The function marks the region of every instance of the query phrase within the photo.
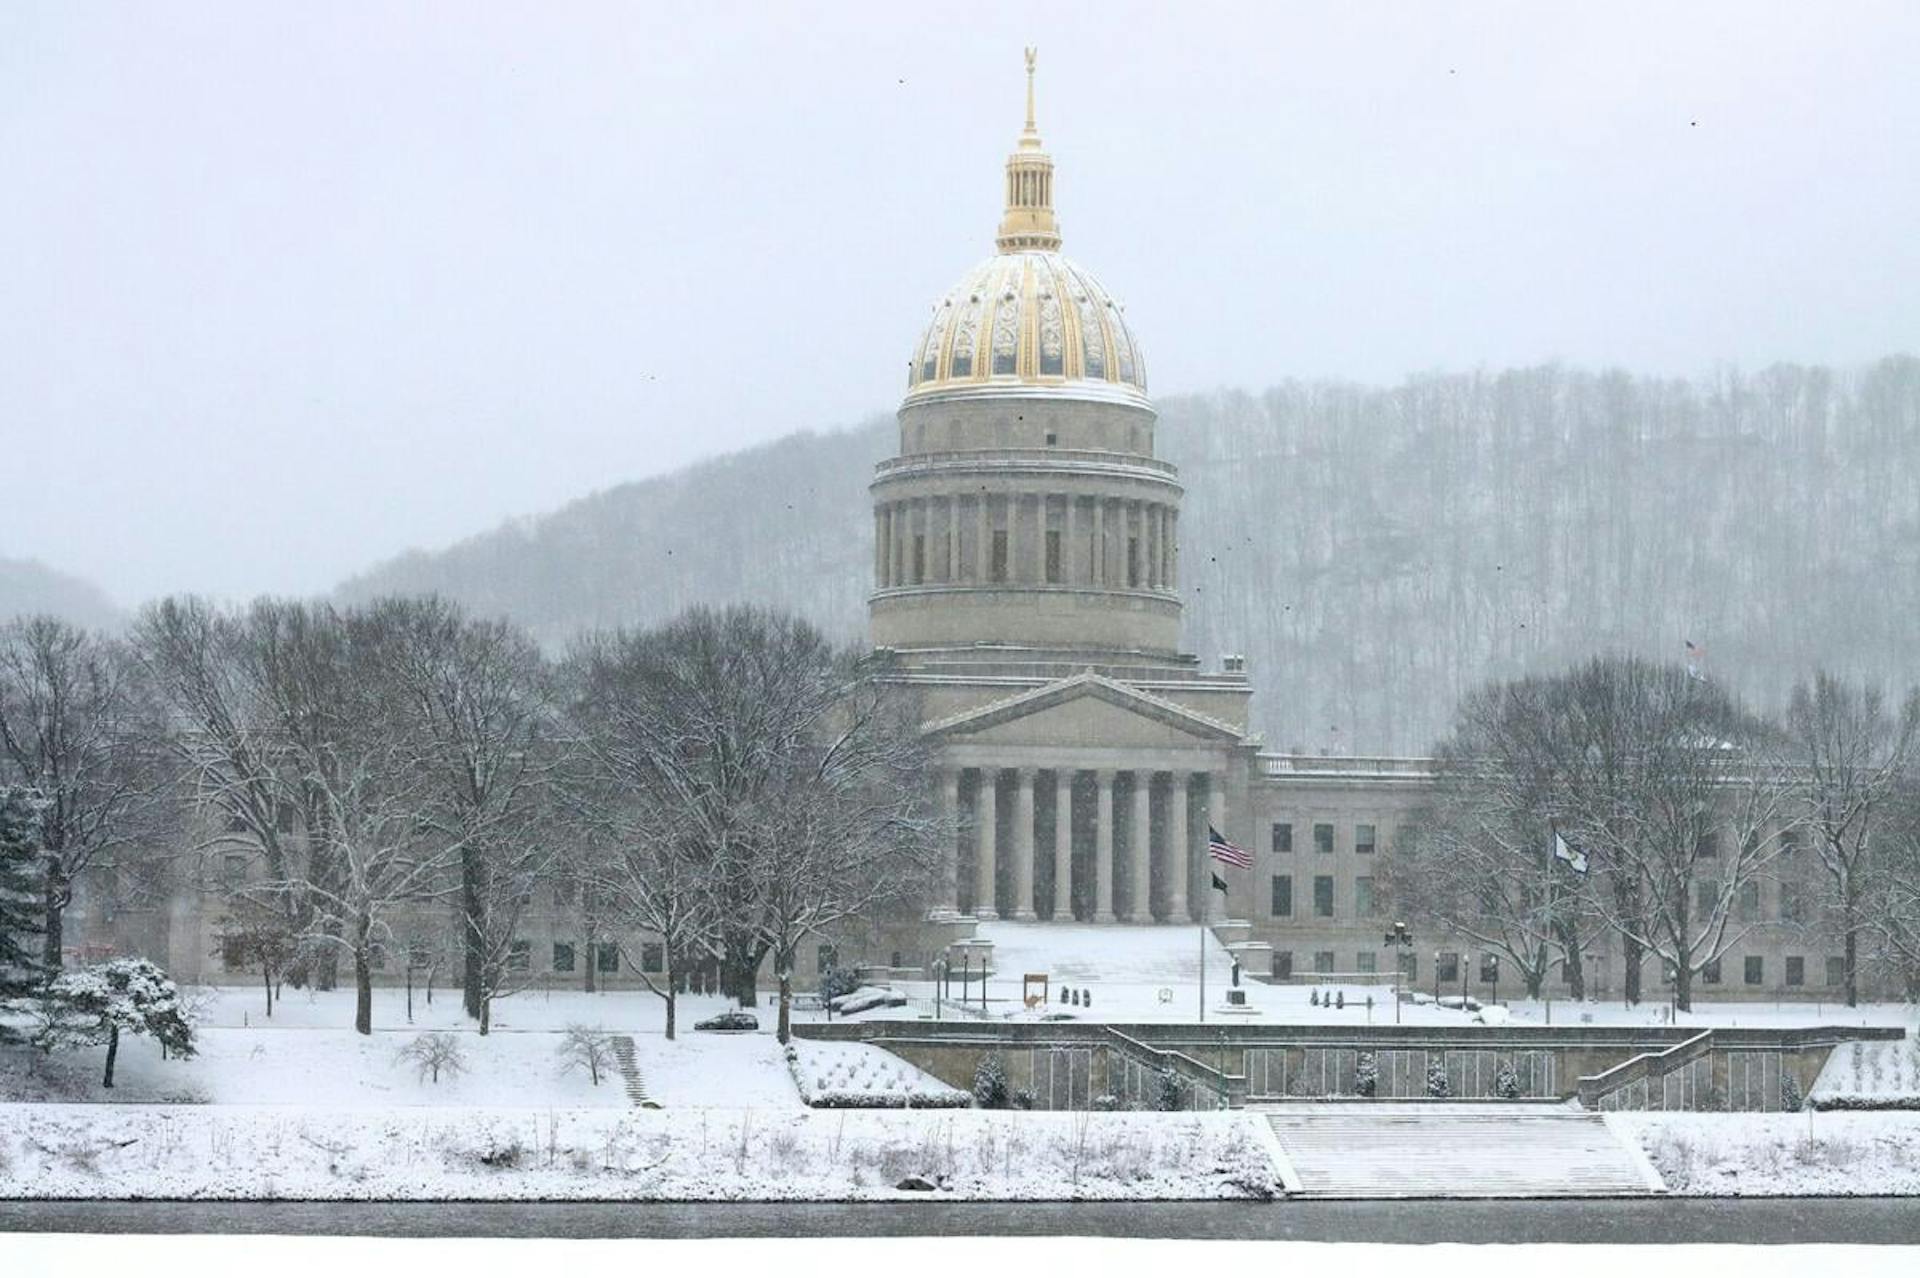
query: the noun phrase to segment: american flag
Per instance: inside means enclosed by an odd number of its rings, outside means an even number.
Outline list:
[[[1229,841],[1216,829],[1209,824],[1209,852],[1213,859],[1240,868],[1252,868],[1254,858],[1247,852]]]

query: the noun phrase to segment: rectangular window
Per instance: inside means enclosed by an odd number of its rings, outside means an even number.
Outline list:
[[[822,973],[836,968],[837,954],[835,947],[831,944],[822,944],[817,947],[816,956],[816,971]]]
[[[1365,974],[1372,974],[1377,972],[1378,968],[1377,960],[1378,956],[1375,952],[1363,951],[1356,954],[1356,971]]]
[[[1315,951],[1313,958],[1313,966],[1315,974],[1331,974],[1335,969],[1335,956],[1333,951]]]
[[[1805,902],[1806,898],[1805,885],[1794,880],[1782,880],[1779,885],[1780,918],[1783,922],[1798,923],[1805,921]]]
[[[1408,984],[1416,983],[1418,979],[1418,955],[1410,951],[1403,951],[1398,954],[1396,966],[1403,981]]]
[[[991,535],[991,580],[995,582],[1004,582],[1008,580],[1008,533],[1004,530],[994,530]]]
[[[1783,857],[1790,857],[1797,853],[1801,845],[1800,830],[1793,828],[1789,828],[1779,831],[1779,854]]]
[[[1843,956],[1828,956],[1825,961],[1825,984],[1834,987],[1842,986],[1845,982],[1845,962]]]
[[[1717,859],[1719,855],[1719,838],[1717,832],[1709,831],[1699,835],[1696,844],[1696,858],[1701,859]]]
[[[510,941],[507,961],[508,971],[528,971],[530,966],[531,942],[526,940],[517,939]]]
[[[1062,546],[1060,531],[1048,530],[1045,535],[1045,579],[1048,584],[1059,584],[1062,580]]]
[[[1313,828],[1313,832],[1315,852],[1322,855],[1331,855],[1334,850],[1334,826],[1329,823],[1316,823]]]
[[[1805,960],[1803,956],[1788,956],[1785,960],[1785,984],[1790,987],[1804,986],[1805,982]]]
[[[384,946],[377,943],[371,946],[369,958],[371,968],[375,971],[386,971],[387,958]]]
[[[1357,876],[1354,882],[1355,890],[1354,907],[1356,918],[1372,918],[1377,914],[1374,892],[1374,878],[1370,876]]]
[[[1720,888],[1717,882],[1702,879],[1695,882],[1695,917],[1703,919],[1712,916],[1716,907]]]
[[[1274,951],[1271,955],[1271,974],[1274,980],[1286,980],[1292,977],[1293,971],[1293,955],[1291,951]]]
[[[1749,956],[1744,959],[1743,979],[1745,984],[1752,986],[1762,985],[1764,978],[1764,962],[1762,956]]]
[[[1292,885],[1292,875],[1276,875],[1272,877],[1271,894],[1271,916],[1280,918],[1291,917],[1293,912]]]
[[[1360,824],[1355,826],[1355,853],[1361,855],[1370,855],[1374,853],[1376,848],[1376,827],[1372,824]]]
[[[238,890],[245,882],[247,858],[245,854],[226,854],[223,859],[223,887],[230,892]]]
[[[276,807],[276,829],[279,834],[290,834],[294,832],[296,813],[294,805],[290,803],[278,803]]]
[[[1720,959],[1715,959],[1704,964],[1701,973],[1702,983],[1709,985],[1718,985],[1722,983],[1722,965]]]
[[[1444,985],[1451,985],[1459,980],[1460,973],[1459,969],[1460,957],[1457,952],[1441,952],[1438,956],[1437,978]]]
[[[596,966],[600,973],[614,973],[619,971],[619,949],[617,943],[604,942],[597,944]]]
[[[1315,916],[1323,918],[1332,918],[1334,913],[1334,881],[1332,875],[1315,876],[1313,887]]]
[[[1742,883],[1739,900],[1739,917],[1741,921],[1757,921],[1761,916],[1760,884],[1756,879]]]
[[[1270,834],[1271,851],[1278,855],[1291,854],[1293,850],[1293,826],[1289,823],[1272,823]]]
[[[552,970],[559,973],[571,973],[575,971],[576,957],[573,943],[554,942],[552,948]]]
[[[229,935],[221,938],[221,955],[223,967],[227,972],[237,972],[248,966],[246,942],[242,938]]]
[[[664,944],[657,942],[647,942],[642,945],[642,966],[644,971],[650,973],[662,973],[665,967]]]
[[[1481,954],[1479,962],[1478,980],[1484,984],[1491,984],[1496,980],[1498,972],[1498,956],[1490,954]]]

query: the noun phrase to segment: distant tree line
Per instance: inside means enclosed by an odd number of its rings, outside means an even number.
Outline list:
[[[1778,710],[1808,669],[1885,681],[1902,674],[1920,601],[1920,360],[1903,356],[1847,371],[1790,365],[1683,381],[1553,367],[1415,377],[1390,388],[1313,380],[1160,400],[1159,452],[1182,468],[1181,570],[1188,646],[1209,662],[1228,652],[1247,655],[1256,686],[1252,725],[1274,748],[1349,753],[1422,753],[1446,731],[1459,700],[1484,682],[1561,669],[1602,651],[1675,659],[1689,639],[1706,650],[1705,670],[1750,704]],[[442,593],[481,614],[513,617],[556,651],[580,628],[660,624],[692,604],[757,601],[796,612],[837,640],[861,637],[870,582],[872,464],[897,449],[897,427],[885,417],[845,433],[795,436],[656,479],[622,485],[435,553],[413,552],[342,586],[341,598],[362,602],[388,593]]]
[[[783,1037],[799,946],[867,913],[921,903],[942,830],[931,809],[913,699],[876,656],[829,641],[805,621],[759,608],[696,609],[655,630],[596,632],[551,659],[522,630],[434,598],[389,598],[351,607],[267,599],[237,611],[182,597],[148,607],[124,641],[37,616],[0,628],[0,999],[59,988],[68,955],[64,917],[80,880],[141,878],[157,891],[220,891],[222,956],[260,971],[269,1011],[283,982],[355,989],[355,1029],[371,1033],[374,970],[391,953],[413,968],[429,952],[452,949],[467,1012],[487,1031],[494,1002],[531,980],[522,923],[537,895],[574,909],[591,947],[644,934],[667,954],[663,980],[628,962],[672,1010],[678,968],[716,961],[724,991],[749,1004],[769,960],[780,982]],[[102,977],[83,984],[97,1002]]]
[[[1466,697],[1435,759],[1436,781],[1430,799],[1402,832],[1380,869],[1399,914],[1443,926],[1500,956],[1536,996],[1553,968],[1562,970],[1576,999],[1585,991],[1584,959],[1601,939],[1613,940],[1623,958],[1626,999],[1641,999],[1643,967],[1651,961],[1673,981],[1676,1007],[1690,1009],[1696,979],[1762,922],[1754,907],[1763,882],[1778,881],[1784,908],[1767,925],[1835,938],[1841,944],[1845,1001],[1858,1003],[1862,960],[1873,958],[1914,995],[1920,984],[1920,689],[1891,701],[1879,687],[1822,673],[1795,686],[1782,715],[1758,716],[1697,669],[1623,657],[1597,658],[1561,673],[1494,682]]]

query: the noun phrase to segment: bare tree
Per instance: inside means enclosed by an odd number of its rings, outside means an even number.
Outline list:
[[[661,923],[681,919],[722,964],[727,992],[746,1005],[754,1001],[758,969],[772,955],[781,985],[781,1035],[787,1031],[793,960],[802,939],[921,891],[937,838],[924,783],[926,758],[912,701],[878,660],[832,647],[816,629],[794,618],[749,607],[718,612],[696,609],[657,631],[600,636],[581,645],[574,656],[578,720],[593,752],[598,783],[628,805],[624,834],[647,832],[620,882],[629,889],[663,873],[670,887],[628,897]],[[682,894],[682,869],[697,894]]]
[[[44,866],[43,964],[52,972],[62,967],[64,912],[73,899],[74,882],[92,866],[131,849],[156,830],[165,777],[157,762],[160,722],[139,667],[123,644],[88,633],[52,617],[34,616],[0,626],[0,782],[10,779],[40,796],[40,837]]]
[[[1673,975],[1676,1007],[1690,1010],[1693,978],[1747,934],[1740,903],[1749,885],[1758,886],[1781,849],[1777,834],[1790,794],[1777,731],[1741,708],[1722,688],[1686,670],[1625,657],[1591,661],[1567,679],[1565,710],[1616,745],[1603,780],[1590,769],[1567,787],[1560,802],[1568,838],[1603,864],[1610,883],[1595,883],[1586,900],[1614,932],[1664,962]]]
[[[1560,771],[1560,752],[1548,746],[1565,727],[1556,718],[1551,683],[1535,678],[1481,688],[1463,701],[1453,733],[1437,750],[1435,790],[1382,860],[1381,877],[1399,916],[1428,920],[1507,958],[1530,996],[1537,997],[1556,960],[1563,965],[1574,997],[1585,997],[1583,953],[1601,925],[1585,901],[1584,881],[1553,853],[1555,801],[1569,779]]]
[[[1875,823],[1881,827],[1869,869],[1869,883],[1863,894],[1868,905],[1867,918],[1878,963],[1899,979],[1909,1000],[1920,998],[1920,767],[1911,766],[1896,776]]]
[[[488,1003],[511,983],[508,952],[535,860],[543,873],[551,857],[534,857],[525,846],[542,812],[559,744],[551,729],[551,686],[544,658],[529,638],[506,622],[473,620],[443,600],[390,598],[371,603],[364,614],[372,631],[381,637],[379,658],[386,684],[414,723],[433,795],[425,813],[448,842],[459,844],[463,1000],[467,1013],[487,1025]],[[502,924],[489,913],[498,905],[513,915]]]
[[[1869,888],[1874,878],[1876,846],[1895,787],[1912,763],[1920,737],[1920,690],[1911,690],[1897,709],[1888,706],[1883,690],[1873,685],[1851,685],[1824,671],[1794,686],[1785,719],[1788,744],[1805,803],[1800,821],[1825,872],[1830,909],[1843,946],[1845,1000],[1850,1008],[1858,1003],[1860,946],[1869,928]]]
[[[579,1024],[572,1024],[566,1027],[562,1043],[556,1051],[562,1062],[561,1073],[582,1068],[589,1073],[592,1084],[597,1087],[603,1074],[611,1073],[617,1066],[612,1035],[596,1027]]]

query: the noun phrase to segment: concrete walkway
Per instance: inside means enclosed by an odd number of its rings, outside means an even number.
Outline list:
[[[1646,1157],[1617,1138],[1600,1115],[1561,1105],[1479,1104],[1306,1103],[1262,1107],[1298,1179],[1302,1197],[1446,1197],[1455,1198],[1642,1195],[1665,1190]]]

